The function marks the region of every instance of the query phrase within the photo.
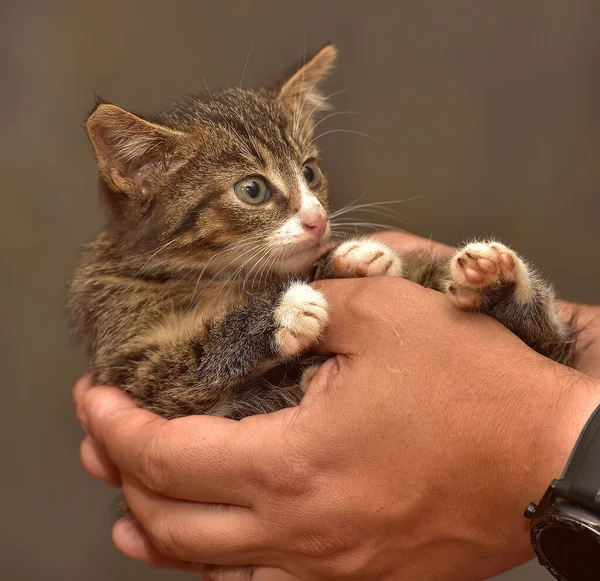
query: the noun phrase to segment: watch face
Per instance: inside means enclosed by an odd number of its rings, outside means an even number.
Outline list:
[[[534,546],[543,565],[557,578],[566,581],[591,581],[600,579],[600,533],[594,528],[568,518],[555,518],[537,525],[532,532],[534,537]]]

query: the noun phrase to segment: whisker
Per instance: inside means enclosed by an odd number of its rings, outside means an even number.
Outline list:
[[[419,222],[399,212],[388,209],[389,210],[385,210],[378,208],[366,208],[357,211],[358,213],[363,212],[367,214],[373,214],[377,216],[389,217],[393,217],[400,223],[405,223],[409,224],[413,226],[420,226]]]
[[[333,129],[325,132],[312,139],[309,143],[310,144],[314,143],[316,140],[321,138],[329,134],[334,133],[348,133],[357,135],[365,137],[375,141],[375,137],[368,134],[352,130],[346,129]]]
[[[384,201],[372,202],[364,204],[360,204],[352,203],[334,212],[330,215],[330,219],[337,216],[342,214],[347,210],[352,210],[377,206],[384,206],[404,203],[417,200],[422,199],[422,196],[417,196],[415,197],[399,200]],[[364,197],[364,193],[362,197]]]
[[[252,252],[258,248],[264,246],[260,244],[259,245],[255,244],[248,249],[236,256],[211,277],[203,289],[203,290],[215,279],[232,264],[237,260],[247,255]]]
[[[365,226],[388,227],[392,228],[395,227],[387,224],[370,222],[359,220],[353,222],[341,223],[333,224],[332,227],[337,226]]]
[[[306,62],[306,29],[304,26],[303,37],[303,60],[302,73],[300,93],[302,95],[304,91],[304,82]],[[300,120],[300,115],[301,109],[297,114],[295,113],[295,117],[294,121],[293,132],[295,134],[297,129],[297,125]],[[296,113],[296,105],[295,107],[295,111]]]
[[[368,207],[355,210],[352,209],[337,216],[330,220],[330,223],[334,223],[343,216],[356,212],[357,218],[361,213],[366,214],[374,214],[378,216],[388,217],[392,217],[400,222],[412,224],[414,226],[419,225],[418,222],[396,211],[389,208],[385,209],[386,210],[376,207]]]
[[[339,229],[341,227],[377,227],[389,229],[396,229],[398,225],[392,225],[385,223],[377,223],[364,220],[360,219],[356,219],[355,221],[349,222],[335,223],[331,225],[331,228],[335,228]]]
[[[259,259],[252,267],[248,272],[245,277],[241,288],[241,292],[245,292],[245,287],[248,280],[252,272],[255,270],[262,260],[266,258],[270,254],[271,250],[267,246],[267,253],[260,257]]]
[[[351,115],[360,116],[360,113],[352,111],[336,111],[327,115],[322,118],[312,127],[313,131],[322,123],[333,117],[337,116],[346,115]],[[303,127],[302,132],[306,125],[307,121],[305,121],[305,125]]]
[[[298,135],[297,131],[299,127],[299,123],[301,119],[301,115],[305,105],[308,100],[308,96],[312,91],[319,81],[321,79],[317,78],[311,85],[309,89],[303,97],[302,102],[298,116],[298,124],[294,128],[294,134]],[[316,106],[317,108],[321,106],[325,101],[325,99],[320,99]],[[302,89],[300,93],[303,93]]]
[[[348,92],[348,89],[342,89],[325,96],[321,99],[319,101],[313,108],[307,117],[303,126],[300,132],[300,136],[303,134],[307,124],[309,120],[310,120],[317,109],[322,106],[322,104],[326,102],[335,96],[344,93]],[[317,125],[321,122],[322,121],[318,121]],[[359,112],[354,114],[359,115]],[[353,113],[352,111],[347,113]]]
[[[226,285],[233,279],[236,278],[238,274],[242,272],[245,265],[252,260],[264,250],[266,243],[264,243],[240,266],[229,276],[221,286],[220,290],[214,298],[211,304],[215,303],[218,299]]]
[[[251,44],[244,66],[241,75],[239,86],[240,89],[242,89],[242,86],[245,72],[249,62],[249,61],[253,48]]]
[[[253,246],[253,247],[245,251],[240,255],[235,257],[223,267],[204,285],[199,294],[200,297],[206,289],[214,279],[218,277],[218,275],[228,268],[236,260],[246,255],[254,250],[257,246]],[[189,309],[191,309],[195,303],[195,298],[199,283],[202,277],[204,271],[199,274],[194,292],[190,300],[189,305]]]
[[[331,214],[330,214],[329,218],[331,218],[335,216],[340,212],[356,204],[362,200],[367,195],[368,191],[369,190],[365,190],[362,194],[359,195],[357,199],[345,206],[344,206]]]
[[[263,243],[261,244],[255,244],[249,249],[237,256],[231,261],[226,265],[218,272],[208,281],[207,286],[222,272],[228,268],[236,259],[240,259],[245,256],[255,251],[260,251],[267,243]],[[237,267],[233,272],[236,273],[240,271],[251,258],[243,262],[241,266]],[[230,276],[225,280],[229,280],[231,278],[231,274]]]
[[[183,276],[174,283],[168,290],[169,291],[173,290],[177,285],[185,279],[193,272],[197,271],[199,267],[193,267]]]
[[[284,248],[280,248],[278,252],[274,253],[274,255],[272,259],[265,270],[273,268],[273,267],[279,259],[283,254],[284,252]],[[259,287],[262,283],[262,276],[261,274],[261,278],[259,281]]]
[[[136,276],[140,274],[153,258],[160,252],[165,249],[172,244],[180,239],[182,237],[178,237],[168,242],[162,246],[151,255],[141,268],[137,271]]]
[[[219,256],[227,252],[235,251],[245,247],[252,243],[253,239],[260,238],[261,235],[257,235],[250,238],[250,239],[237,242],[227,246],[204,261],[195,266],[191,269],[173,285],[168,289],[171,290],[192,273],[201,270],[200,277],[201,278],[211,262]]]
[[[254,254],[247,260],[233,273],[232,277],[236,277],[238,271],[241,275],[246,264],[252,260],[258,253],[262,252],[263,249],[268,247],[268,243],[266,241],[258,250],[260,251]],[[227,295],[225,302],[228,303],[231,290],[232,286],[230,286]],[[238,278],[238,290],[240,293],[243,292],[244,287],[243,285],[240,291],[240,281]],[[251,267],[250,272],[255,268],[257,263],[256,263]],[[244,280],[244,286],[245,284],[245,280],[248,278],[249,274],[248,272]],[[258,262],[260,262],[261,257]]]
[[[271,250],[267,259],[255,274],[252,284],[252,288],[254,287],[254,283],[259,275],[260,273],[260,277],[258,283],[258,289],[262,288],[262,284],[263,276],[266,275],[268,281],[268,274],[275,259],[275,257],[279,256],[283,252],[283,248],[270,249]]]

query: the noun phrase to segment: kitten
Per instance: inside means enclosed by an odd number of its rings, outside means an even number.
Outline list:
[[[328,107],[319,87],[334,65],[337,50],[329,44],[277,85],[254,90],[230,89],[204,98],[196,96],[178,101],[151,117],[137,116],[109,103],[99,103],[87,119],[87,131],[95,151],[101,175],[101,195],[107,214],[107,225],[88,246],[70,288],[70,304],[75,331],[89,352],[95,382],[120,386],[141,405],[167,418],[196,414],[212,414],[236,419],[297,404],[316,368],[303,354],[320,339],[327,325],[327,304],[323,295],[306,283],[316,277],[400,276],[447,294],[458,307],[491,314],[541,354],[567,365],[574,364],[575,330],[557,316],[552,289],[512,250],[495,241],[469,243],[447,261],[421,251],[401,256],[382,243],[367,239],[351,240],[337,246],[330,243],[328,180],[318,165],[319,151],[314,142],[314,116]]]

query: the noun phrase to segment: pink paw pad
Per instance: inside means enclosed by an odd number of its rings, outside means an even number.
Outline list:
[[[474,290],[463,287],[457,287],[453,285],[448,287],[448,291],[458,306],[463,309],[473,309],[478,307],[481,302],[481,296],[479,292]]]
[[[452,272],[454,280],[458,285],[474,288],[480,288],[498,283],[502,279],[511,280],[513,271],[515,267],[515,259],[507,248],[494,244],[473,243],[457,253],[452,265]]]
[[[530,285],[528,281],[526,268],[514,252],[505,246],[495,243],[472,243],[457,252],[450,265],[451,275],[448,288],[448,294],[459,307],[465,309],[475,309],[481,304],[481,294],[486,288],[504,283],[514,283],[518,286],[516,293],[519,300],[527,301],[530,297]]]

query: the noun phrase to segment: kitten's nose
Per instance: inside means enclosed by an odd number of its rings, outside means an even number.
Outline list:
[[[317,241],[321,240],[326,230],[328,222],[328,217],[322,209],[321,211],[313,212],[303,216],[301,221],[304,229],[315,237]]]

